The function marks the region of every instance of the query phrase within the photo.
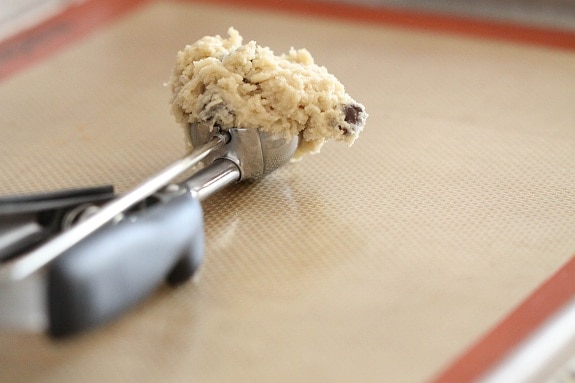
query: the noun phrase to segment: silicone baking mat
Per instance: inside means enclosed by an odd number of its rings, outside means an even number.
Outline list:
[[[0,194],[10,194],[113,183],[122,193],[183,154],[183,134],[169,113],[169,92],[164,86],[179,49],[205,35],[224,34],[229,26],[279,53],[303,46],[344,83],[349,94],[364,104],[370,115],[365,131],[352,148],[330,142],[321,153],[284,167],[259,182],[234,186],[204,203],[207,249],[200,280],[173,290],[166,287],[119,321],[69,341],[56,343],[38,334],[0,333],[0,382],[44,382],[335,381],[387,382],[464,381],[481,373],[570,295],[542,299],[550,303],[517,334],[506,330],[521,327],[522,313],[507,316],[545,282],[575,255],[575,112],[575,59],[572,35],[526,29],[517,37],[512,26],[474,31],[473,24],[453,20],[436,29],[438,20],[397,14],[375,13],[346,6],[298,8],[303,11],[193,2],[120,2],[88,2],[33,31],[1,46],[0,119]]]

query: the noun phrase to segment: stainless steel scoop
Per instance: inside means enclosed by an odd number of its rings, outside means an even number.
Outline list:
[[[233,182],[259,179],[287,163],[292,157],[298,145],[298,138],[294,136],[291,140],[256,129],[241,129],[237,128],[223,132],[217,131],[216,134],[228,134],[229,141],[226,145],[213,151],[206,156],[205,163],[211,164],[208,168],[197,173],[183,184],[197,197],[202,200],[218,190]],[[186,134],[193,148],[203,146],[213,138],[214,132],[209,127],[200,125],[189,125]]]
[[[298,146],[298,137],[288,140],[254,129],[233,129],[225,131],[192,124],[187,133],[194,150],[127,193],[103,206],[99,211],[38,248],[0,265],[0,312],[8,312],[12,324],[31,323],[30,327],[47,327],[54,336],[68,335],[108,321],[143,299],[165,279],[172,284],[183,282],[193,275],[203,258],[203,220],[200,201],[232,183],[247,180],[257,180],[288,162]],[[201,162],[205,166],[179,185],[170,183]],[[157,201],[154,205],[136,213],[128,213],[135,205],[152,200]],[[122,216],[126,217],[114,225],[108,224]],[[26,291],[26,297],[18,300],[18,293]],[[17,319],[27,315],[34,320]],[[13,309],[5,306],[15,302]]]

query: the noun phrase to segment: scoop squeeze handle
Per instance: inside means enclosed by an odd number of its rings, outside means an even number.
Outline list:
[[[167,202],[155,205],[145,211],[135,214],[115,225],[105,226],[68,250],[54,261],[48,272],[48,298],[49,332],[56,337],[70,335],[110,321],[138,303],[160,285],[164,280],[173,285],[189,280],[202,262],[204,242],[202,208],[197,199],[186,193]]]

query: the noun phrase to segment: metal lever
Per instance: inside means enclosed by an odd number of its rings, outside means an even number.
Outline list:
[[[4,197],[0,197],[0,262],[20,255],[24,252],[45,241],[63,229],[65,220],[72,218],[70,212],[81,210],[83,206],[106,202],[114,197],[114,190],[112,185],[62,190],[50,192]]]
[[[229,141],[229,136],[225,134],[216,134],[209,142],[177,161],[154,176],[148,179],[131,191],[103,206],[99,212],[48,242],[32,251],[17,258],[6,262],[0,267],[0,283],[23,279],[37,271],[100,228],[117,216],[139,202],[145,199],[166,185],[173,179],[182,174],[200,162],[211,153],[223,147]]]

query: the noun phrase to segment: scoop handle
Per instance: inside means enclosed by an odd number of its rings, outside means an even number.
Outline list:
[[[157,204],[144,211],[130,216],[116,225],[105,226],[71,248],[55,260],[49,269],[47,283],[49,331],[55,337],[67,336],[107,322],[115,318],[139,302],[159,286],[164,280],[173,285],[183,282],[190,278],[202,262],[204,245],[202,208],[197,199],[186,193],[164,203]]]

